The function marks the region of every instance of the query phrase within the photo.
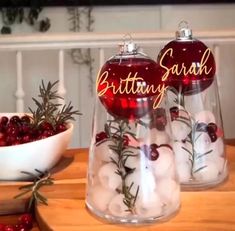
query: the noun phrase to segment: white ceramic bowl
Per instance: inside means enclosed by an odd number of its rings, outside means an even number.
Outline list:
[[[37,172],[35,172],[35,169],[42,171],[50,170],[59,160],[67,148],[69,144],[72,135],[73,129],[73,123],[68,123],[68,129],[65,131],[47,138],[36,141],[18,145],[2,147],[0,147],[0,180],[25,180],[30,179],[28,175],[21,173],[21,171],[25,171],[33,173],[37,175]],[[25,115],[20,113],[4,114],[0,113],[0,117],[2,116]]]

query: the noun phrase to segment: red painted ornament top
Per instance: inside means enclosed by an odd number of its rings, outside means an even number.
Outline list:
[[[210,49],[203,43],[199,40],[192,38],[192,31],[188,27],[187,23],[181,21],[179,31],[176,32],[176,39],[168,43],[159,53],[157,61],[164,70],[164,77],[169,85],[173,87],[179,92],[189,95],[195,94],[201,92],[210,86],[213,81],[215,75],[216,67],[214,58],[212,53]]]
[[[112,57],[103,65],[97,78],[97,91],[99,98],[110,115],[123,119],[138,119],[153,110],[153,109],[161,99],[165,87],[161,78],[163,72],[159,65],[153,60],[144,54],[137,51],[136,45],[132,42],[124,42],[120,49],[120,53]]]

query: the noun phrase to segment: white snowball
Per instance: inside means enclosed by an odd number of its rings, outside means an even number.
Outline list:
[[[169,171],[172,169],[172,165],[174,165],[174,157],[173,152],[170,148],[166,147],[161,147],[157,149],[159,153],[159,156],[157,160],[155,161],[149,161],[149,164],[153,170],[155,177],[160,178],[168,176],[173,174]]]
[[[209,162],[205,163],[207,167],[204,168],[194,173],[193,176],[194,176],[196,180],[204,182],[211,182],[215,181],[218,177],[219,173],[219,171],[218,167],[216,163],[211,161],[210,162],[208,161]]]
[[[121,176],[120,176],[116,173],[117,167],[114,163],[109,163],[104,165],[100,168],[100,169],[98,173],[100,183],[101,183],[103,187],[108,188],[112,190],[115,190],[121,185],[122,181]]]
[[[191,168],[192,168],[190,164],[188,163],[180,163],[179,165],[178,163],[176,167],[178,176],[180,183],[185,183],[189,181],[191,177]]]
[[[117,194],[119,195],[115,195],[110,202],[108,208],[110,213],[115,216],[121,217],[125,217],[129,215],[131,213],[127,211],[128,209],[128,207],[124,204],[123,199],[124,199],[124,195],[122,194]]]
[[[188,112],[182,107],[180,107],[179,110],[179,117],[184,117],[186,119],[190,122],[190,116]]]
[[[132,169],[134,168],[136,169],[140,168],[140,149],[133,148],[129,148],[127,149],[126,149],[128,153],[127,154],[127,155],[131,155],[126,159],[125,163],[125,166]],[[131,153],[128,152],[130,151]]]
[[[101,186],[97,186],[91,188],[91,192],[90,193],[91,199],[95,208],[101,211],[105,211],[108,207],[108,205],[113,197],[117,194],[115,191],[109,190]]]
[[[159,181],[157,185],[157,192],[160,196],[162,203],[166,204],[167,205],[173,203],[173,197],[174,199],[174,203],[176,203],[175,200],[174,195],[176,192],[178,196],[180,189],[178,184],[174,180],[170,179],[163,179]]]
[[[156,217],[161,215],[162,213],[162,208],[163,204],[160,199],[159,195],[155,192],[153,192],[147,197],[141,197],[137,199],[136,204],[136,211],[139,216],[144,217]]]
[[[191,144],[187,142],[188,143],[184,143],[180,141],[177,141],[173,143],[173,150],[175,154],[175,157],[176,165],[190,163],[189,158],[190,160],[190,156],[189,151],[190,152],[192,153],[192,146]],[[188,152],[184,149],[187,149],[189,152]]]
[[[214,160],[217,166],[219,173],[221,173],[227,168],[225,159],[222,157],[217,157],[215,158],[214,159]]]
[[[105,162],[104,162],[98,158],[98,157],[94,155],[92,160],[91,158],[89,161],[89,173],[94,177],[95,175],[96,177],[99,170],[101,167]]]
[[[195,132],[195,137],[194,148],[198,156],[199,155],[200,155],[205,153],[211,150],[211,140],[209,136],[206,132]]]
[[[215,123],[215,118],[214,114],[210,111],[203,110],[205,111],[201,111],[195,114],[195,120],[198,122],[202,122],[207,124],[210,123]]]
[[[151,145],[149,144],[156,143],[158,145],[164,144],[168,144],[170,141],[169,135],[164,131],[160,131],[155,128],[152,129],[146,134],[145,139],[145,143]]]
[[[118,159],[118,155],[114,151],[110,149],[109,145],[113,145],[113,142],[109,140],[107,141],[106,141],[102,143],[95,147],[94,151],[94,155],[101,160],[106,162],[110,162],[112,157],[115,161],[116,160]]]
[[[171,125],[172,135],[175,140],[181,141],[185,139],[186,139],[186,138],[191,131],[191,127],[184,123],[185,122],[175,120],[171,122]]]
[[[222,137],[218,138],[215,142],[211,143],[211,149],[213,150],[214,154],[214,155],[220,157],[218,156],[223,156],[224,154],[224,142],[222,138],[220,138]]]
[[[136,193],[139,186],[139,191],[138,195],[145,196],[147,196],[151,194],[156,188],[156,184],[154,176],[152,172],[147,168],[142,168],[144,169],[136,170],[131,174],[128,175],[125,180],[126,186],[130,187],[132,185],[131,189],[130,191],[132,195],[136,195]]]

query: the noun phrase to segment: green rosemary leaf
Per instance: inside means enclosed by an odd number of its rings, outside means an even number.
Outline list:
[[[191,155],[192,157],[193,155],[193,153],[191,152],[186,148],[182,146],[181,148]]]
[[[206,165],[204,166],[203,166],[199,168],[192,172],[195,173],[196,173],[207,167],[207,165]]]
[[[40,179],[38,176],[32,173],[25,171],[21,171],[21,173],[28,175],[33,178],[36,179],[34,178]]]
[[[201,132],[194,140],[195,143],[198,139],[199,139],[202,134]]]
[[[188,121],[190,121],[189,118],[187,118],[183,116],[178,116],[177,119],[179,119],[183,120],[187,122]]]
[[[27,212],[29,212],[33,210],[33,207],[35,200],[34,194],[33,193],[29,200],[29,202],[27,208]]]
[[[208,151],[204,153],[197,156],[196,159],[198,159],[202,158],[202,157],[207,155],[211,153],[213,150],[209,150],[211,151]]]
[[[145,127],[146,128],[148,128],[148,124],[139,119],[135,122],[137,122],[137,124],[139,124]]]
[[[37,191],[38,192],[35,192],[38,199],[40,203],[47,205],[48,205],[47,200],[48,199],[44,197],[41,193]]]
[[[14,199],[17,199],[30,192],[32,190],[30,189],[28,190],[27,190],[15,196],[14,195]]]
[[[136,193],[134,198],[133,205],[134,206],[136,202],[139,191],[139,187],[138,185]]]
[[[34,185],[34,183],[26,185],[24,185],[19,187],[20,190],[28,189],[33,187]]]

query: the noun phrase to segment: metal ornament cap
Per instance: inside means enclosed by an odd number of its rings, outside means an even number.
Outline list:
[[[180,30],[176,31],[176,39],[179,40],[192,40],[193,38],[192,31],[189,27],[188,23],[185,21],[181,21],[179,24],[179,29]]]

